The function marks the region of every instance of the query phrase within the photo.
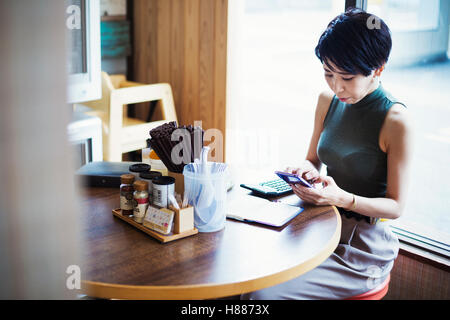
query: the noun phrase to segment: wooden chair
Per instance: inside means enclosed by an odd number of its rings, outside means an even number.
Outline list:
[[[118,162],[122,161],[122,153],[138,150],[146,147],[146,140],[150,138],[149,131],[154,128],[164,123],[172,121],[177,121],[177,117],[173,99],[171,86],[167,83],[149,84],[144,84],[135,82],[127,81],[124,75],[109,75],[105,72],[102,72],[102,99],[83,103],[86,106],[90,108],[86,113],[92,115],[98,116],[102,121],[103,147],[103,160]],[[124,105],[152,101],[161,100],[162,112],[162,116],[163,120],[148,122],[126,116]]]

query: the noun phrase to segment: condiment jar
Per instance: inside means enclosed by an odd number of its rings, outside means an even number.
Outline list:
[[[158,171],[147,171],[149,172],[144,172],[140,173],[139,177],[144,181],[147,181],[148,183],[148,190],[150,203],[152,203],[153,185],[152,180],[157,177],[162,176],[162,173]]]
[[[135,181],[133,185],[135,189],[133,196],[134,196],[134,206],[133,219],[139,223],[143,223],[144,218],[149,204],[148,183],[147,181],[139,180],[140,181]]]
[[[128,216],[133,214],[134,204],[133,197],[134,189],[133,184],[135,177],[134,175],[130,174],[123,174],[122,176],[121,174],[120,196],[120,207],[122,215],[124,215]]]
[[[131,165],[129,167],[129,172],[135,176],[135,180],[138,180],[139,178],[139,174],[143,172],[147,172],[150,171],[151,167],[151,165],[144,163],[139,163]]]
[[[168,207],[168,200],[169,194],[174,195],[175,178],[168,176],[155,177],[152,181],[153,185],[153,199],[152,204],[161,207]]]

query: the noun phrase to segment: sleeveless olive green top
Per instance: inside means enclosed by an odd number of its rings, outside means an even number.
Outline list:
[[[374,91],[355,104],[348,104],[340,101],[335,94],[333,98],[323,124],[323,129],[318,143],[317,152],[319,158],[327,167],[327,173],[334,179],[338,186],[346,191],[365,197],[384,197],[386,193],[387,173],[387,155],[379,148],[379,134],[385,118],[391,106],[397,103],[403,104],[395,100],[389,93],[385,91],[380,83],[379,87]]]

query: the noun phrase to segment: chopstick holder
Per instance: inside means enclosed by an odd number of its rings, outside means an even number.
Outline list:
[[[175,212],[173,229],[174,233],[182,233],[194,229],[194,211],[192,206],[188,206],[184,208],[177,209],[173,206],[169,206],[169,209]]]

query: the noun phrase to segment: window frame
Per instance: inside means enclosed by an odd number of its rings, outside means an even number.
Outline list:
[[[403,228],[399,226],[391,226],[392,231],[398,236],[400,242],[420,249],[421,250],[440,256],[446,259],[450,259],[450,247],[449,245],[436,240],[425,236],[420,234],[420,230],[410,230],[410,228]],[[359,9],[367,10],[368,0],[345,0],[345,11],[350,7],[361,8]]]

